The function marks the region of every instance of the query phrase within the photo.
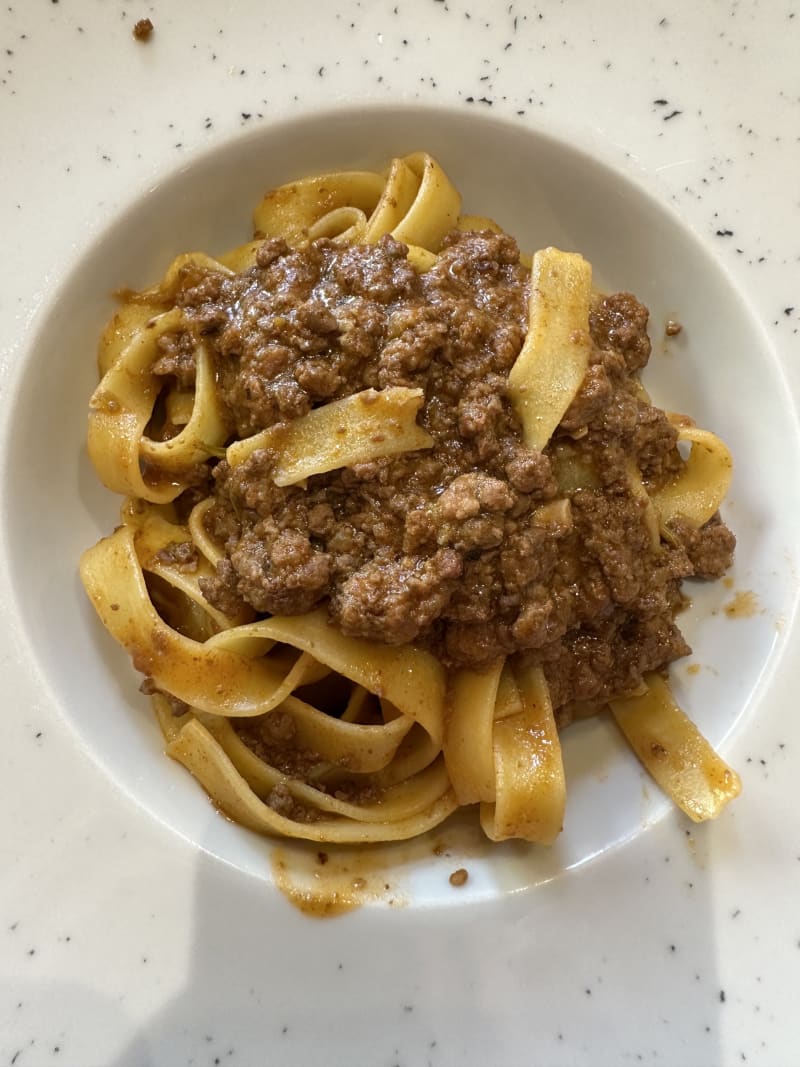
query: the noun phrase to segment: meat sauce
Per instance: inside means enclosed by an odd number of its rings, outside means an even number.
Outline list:
[[[542,665],[563,722],[574,701],[599,701],[637,686],[644,671],[660,669],[690,651],[674,622],[684,577],[718,578],[730,564],[736,540],[717,515],[699,531],[677,521],[657,550],[650,541],[641,500],[629,488],[629,463],[633,461],[647,486],[656,487],[680,468],[676,429],[642,392],[637,376],[650,356],[646,309],[628,292],[598,298],[591,313],[592,358],[584,381],[544,454],[526,449],[507,389],[508,375],[526,336],[530,279],[512,237],[490,232],[450,234],[433,268],[420,274],[408,263],[405,247],[388,236],[369,246],[347,246],[323,239],[295,251],[278,239],[264,241],[253,267],[235,275],[189,266],[180,276],[174,301],[185,310],[185,328],[162,338],[155,372],[188,388],[194,379],[194,344],[201,337],[213,353],[219,394],[237,439],[303,415],[314,407],[365,389],[404,385],[425,391],[418,421],[434,440],[433,447],[314,476],[303,486],[277,487],[271,478],[275,454],[259,449],[239,466],[212,462],[190,492],[214,497],[204,523],[225,552],[214,578],[202,581],[204,596],[228,613],[246,604],[261,614],[298,614],[325,603],[332,623],[345,634],[391,644],[414,643],[432,649],[448,668],[479,667],[520,651]],[[559,480],[559,451],[564,448],[592,474],[582,484],[565,487]]]

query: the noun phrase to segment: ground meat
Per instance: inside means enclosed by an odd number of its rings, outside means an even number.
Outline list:
[[[669,525],[669,531],[685,549],[692,567],[691,576],[704,579],[715,579],[721,577],[731,566],[736,543],[735,535],[721,520],[718,514],[698,530],[681,518],[674,519]]]
[[[144,42],[150,39],[154,29],[153,21],[149,18],[142,18],[135,23],[132,32],[134,39],[140,42]]]
[[[554,706],[559,707],[574,700],[604,703],[614,695],[635,689],[641,683],[644,672],[661,669],[676,659],[689,654],[691,650],[672,621],[662,618],[645,622],[631,622],[617,631],[612,639],[598,637],[589,632],[577,631],[566,636],[560,646],[557,658],[544,664],[544,669]]]
[[[224,559],[218,563],[216,576],[212,578],[200,577],[197,584],[205,598],[213,607],[227,615],[234,616],[238,615],[246,605],[237,591],[237,574],[230,560]]]
[[[590,366],[580,390],[571,403],[561,422],[562,428],[571,431],[577,430],[594,421],[607,407],[612,394],[612,385],[602,363],[597,363]]]
[[[295,822],[302,823],[311,823],[324,817],[324,813],[314,808],[307,807],[293,797],[286,783],[281,783],[272,789],[266,798],[267,805],[280,815]]]
[[[174,566],[183,573],[193,573],[197,571],[199,563],[199,555],[193,542],[187,541],[185,542],[172,542],[156,554],[156,558],[161,562],[167,565]]]
[[[376,559],[361,566],[337,589],[331,601],[331,616],[344,632],[351,635],[380,640],[390,644],[404,644],[412,642],[437,619],[442,615],[456,587],[456,583],[462,572],[461,558],[455,551],[444,549],[425,559],[402,557],[397,560]]]
[[[296,530],[288,529],[278,530],[273,523],[260,523],[243,535],[231,551],[230,560],[237,575],[235,592],[259,612],[274,614],[302,614],[313,608],[329,589],[331,562],[328,554],[315,549],[308,537]]]
[[[632,373],[644,367],[649,359],[651,346],[647,332],[648,310],[629,293],[618,293],[601,299],[590,315],[590,329],[593,341],[601,349],[609,349],[623,356],[628,370]]]
[[[152,373],[159,376],[173,376],[180,387],[185,389],[190,387],[194,384],[196,371],[195,358],[195,344],[190,334],[184,330],[161,335],[157,342],[157,349],[161,354],[151,367]]]
[[[512,238],[488,232],[449,234],[432,269],[420,274],[409,265],[404,246],[389,236],[370,246],[346,246],[323,238],[295,250],[277,238],[262,242],[253,267],[234,276],[190,265],[176,276],[174,302],[184,311],[185,331],[163,339],[157,372],[183,384],[194,371],[186,337],[202,337],[214,360],[218,393],[236,437],[250,435],[350,393],[393,386],[420,388],[425,398],[417,421],[434,439],[431,448],[334,470],[288,488],[274,485],[275,454],[258,448],[239,466],[216,462],[205,526],[224,554],[213,578],[200,580],[206,598],[232,615],[246,604],[259,613],[296,614],[324,604],[332,622],[346,634],[394,644],[413,642],[431,648],[448,667],[487,665],[508,654],[520,653],[545,666],[556,706],[569,709],[575,701],[600,700],[636,685],[644,671],[660,669],[688,650],[674,623],[684,576],[716,576],[729,564],[734,537],[717,519],[698,532],[677,523],[667,539],[653,545],[644,509],[629,480],[635,471],[652,487],[681,469],[675,427],[643,395],[635,375],[650,356],[646,309],[627,292],[598,299],[590,315],[593,348],[585,380],[543,454],[526,448],[507,390],[508,374],[525,340],[530,282]],[[572,480],[561,488],[563,448],[572,456]],[[289,803],[279,790],[269,803]],[[279,744],[260,735],[259,745]]]

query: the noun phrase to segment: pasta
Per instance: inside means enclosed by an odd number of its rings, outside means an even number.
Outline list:
[[[391,161],[386,173],[343,172],[302,179],[269,192],[255,210],[255,239],[215,259],[200,253],[178,255],[156,286],[127,296],[100,339],[100,383],[90,401],[88,450],[100,480],[123,499],[120,526],[81,557],[81,579],[101,621],[142,672],[170,756],[190,770],[224,814],[256,832],[330,843],[367,843],[412,837],[436,826],[461,805],[476,805],[487,837],[552,844],[564,825],[566,788],[559,733],[572,719],[609,709],[637,756],[666,793],[694,820],[714,817],[739,790],[739,782],[673,701],[665,673],[669,662],[688,651],[674,623],[683,577],[718,577],[729,563],[734,541],[718,514],[731,480],[731,454],[714,434],[652,406],[637,376],[647,357],[646,311],[628,294],[605,298],[593,290],[591,267],[580,255],[546,247],[527,260],[492,219],[462,214],[460,195],[432,156],[418,153]]]

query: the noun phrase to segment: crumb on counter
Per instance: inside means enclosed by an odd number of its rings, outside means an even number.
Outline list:
[[[676,320],[669,318],[665,324],[665,334],[669,337],[677,336],[682,332],[683,328],[682,324]]]
[[[133,28],[132,33],[135,40],[142,42],[148,41],[154,31],[154,26],[150,18],[144,18],[137,21]]]
[[[467,881],[469,876],[466,868],[459,868],[452,873],[449,878],[450,884],[455,887],[462,887]]]

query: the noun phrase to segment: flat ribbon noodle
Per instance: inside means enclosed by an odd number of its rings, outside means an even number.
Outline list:
[[[213,454],[223,445],[227,432],[215,386],[213,365],[205,344],[196,347],[197,379],[192,417],[177,436],[163,442],[151,441],[144,436],[162,384],[150,370],[158,355],[157,338],[181,326],[183,313],[175,308],[149,321],[148,326],[134,336],[111,364],[91,398],[88,435],[88,450],[95,469],[106,486],[116,492],[157,503],[172,501],[185,489],[180,473]],[[142,460],[148,460],[150,467],[163,477],[157,482],[142,475]]]
[[[374,243],[386,234],[393,233],[405,217],[415,201],[420,188],[420,178],[402,158],[396,158],[391,161],[382,194],[369,219],[364,234],[364,239],[369,243]]]
[[[134,339],[143,333],[149,321],[163,313],[164,308],[155,303],[129,301],[118,309],[104,330],[98,348],[98,368],[101,379]]]
[[[263,243],[263,239],[256,239],[228,251],[218,257],[218,262],[227,269],[236,273],[241,273],[253,267],[256,263],[257,252]]]
[[[445,235],[456,226],[461,207],[461,197],[437,162],[427,153],[419,152],[405,157],[403,162],[417,177],[419,184],[415,199],[404,216],[392,231],[394,237],[405,244],[419,246],[437,253]]]
[[[204,525],[204,517],[214,502],[213,497],[207,497],[196,505],[191,511],[188,521],[188,528],[193,542],[198,551],[214,566],[225,557],[225,553],[208,533]]]
[[[484,672],[460,670],[452,682],[444,754],[451,782],[460,804],[480,803],[481,826],[489,838],[498,841],[514,837],[550,844],[562,830],[566,792],[560,742],[548,690],[542,669],[511,665],[500,661]]]
[[[457,225],[461,203],[460,195],[436,161],[428,153],[418,152],[392,161],[386,177],[372,172],[337,172],[286,184],[267,194],[254,213],[255,230],[266,237],[281,237],[294,246],[321,236],[350,243],[373,243],[390,232],[397,240],[415,248],[410,260],[419,269],[427,269],[431,264],[430,254],[437,252],[446,233]]]
[[[299,823],[280,814],[265,803],[254,793],[217,740],[201,723],[193,719],[186,724],[168,747],[168,754],[186,766],[225,813],[239,823],[258,832],[330,843],[363,843],[404,839],[418,835],[442,822],[458,805],[449,787],[443,765],[439,763],[422,783],[416,782],[411,786],[396,804],[392,803],[393,798],[384,799],[374,806],[347,806],[353,809],[351,818],[328,819]],[[303,797],[309,788],[284,777],[281,784]],[[224,729],[228,724],[220,721],[219,726]],[[331,805],[341,811],[344,805]]]
[[[458,670],[451,681],[448,702],[447,727],[444,744],[444,752],[452,785],[461,805],[482,801],[493,802],[495,798],[495,776],[493,752],[493,729],[494,713],[503,664],[502,659],[484,672]]]
[[[508,391],[522,423],[524,441],[527,447],[539,451],[544,448],[582,384],[588,368],[592,345],[589,329],[589,315],[592,293],[592,268],[580,255],[565,253],[552,247],[536,252],[533,262],[529,311],[529,326],[523,346],[509,374]]]
[[[246,717],[258,715],[284,680],[286,672],[265,658],[251,659],[183,636],[165,623],[152,604],[135,547],[135,528],[123,526],[83,554],[80,565],[81,578],[94,607],[107,630],[130,654],[136,669],[153,678],[156,686],[192,706],[219,716]]]
[[[378,458],[428,448],[433,445],[433,438],[416,423],[416,415],[423,403],[423,390],[401,387],[390,387],[380,391],[369,389],[323,405],[287,423],[280,423],[232,445],[226,451],[230,466],[241,465],[256,449],[269,449],[277,455],[272,479],[280,487],[297,484],[314,475]]]
[[[325,713],[294,696],[290,696],[281,704],[281,710],[291,716],[295,725],[297,743],[318,753],[324,759],[334,763],[342,763],[350,772],[371,773],[385,769],[391,762],[404,738],[414,724],[408,716],[401,716],[382,724],[350,723]]]
[[[440,662],[429,652],[408,645],[391,646],[343,635],[328,623],[325,609],[318,609],[303,615],[270,618],[258,621],[242,629],[311,653],[315,659],[340,674],[390,702],[402,713],[420,724],[440,747],[444,730],[445,674]]]
[[[207,601],[199,586],[200,579],[213,577],[214,569],[205,558],[199,557],[194,571],[185,570],[160,558],[161,553],[175,543],[193,542],[189,528],[172,522],[161,514],[155,507],[143,505],[136,501],[128,501],[122,510],[121,519],[124,524],[134,528],[137,556],[143,570],[157,575],[195,604],[216,623],[220,629],[251,621],[252,613],[248,608],[235,617],[225,614]]]
[[[516,699],[506,697],[507,714],[499,699],[493,729],[493,744],[496,790],[494,804],[482,802],[480,814],[481,826],[491,840],[499,841],[514,838],[550,845],[562,831],[565,810],[566,790],[561,747],[549,692],[542,669],[517,666],[513,669],[519,689]],[[514,711],[512,707],[520,705],[522,710]]]
[[[645,674],[645,691],[639,695],[610,700],[610,706],[615,720],[640,761],[671,800],[695,822],[716,818],[728,802],[739,794],[741,787],[740,778],[718,755],[696,727],[675,702],[669,684],[657,673]]]
[[[384,190],[385,179],[377,173],[361,171],[331,173],[283,185],[267,193],[254,212],[254,224],[258,235],[283,238],[291,245],[303,244],[308,238],[308,231],[326,215],[341,208],[356,209],[363,218],[363,226],[366,227],[366,220],[376,207]],[[354,221],[352,214],[347,214],[347,229],[352,229]]]
[[[218,742],[237,770],[257,796],[265,800],[277,786],[286,785],[291,796],[299,802],[313,808],[366,821],[374,821],[380,817],[380,805],[388,800],[393,802],[396,815],[399,810],[404,815],[414,814],[423,809],[433,800],[449,789],[449,782],[441,760],[436,766],[426,765],[419,774],[408,776],[381,791],[378,800],[364,801],[358,804],[336,795],[336,767],[320,759],[320,764],[331,786],[323,790],[319,787],[312,771],[307,775],[307,781],[286,774],[257,755],[238,735],[228,720],[206,718],[201,724]],[[367,787],[374,785],[375,776],[367,774],[362,775],[353,768],[347,768],[350,782]]]
[[[720,438],[711,432],[692,425],[678,424],[678,441],[691,443],[691,450],[689,456],[677,477],[649,494],[662,525],[666,525],[674,518],[682,517],[696,528],[700,528],[716,514],[728,492],[733,472],[733,462],[730,452]]]

